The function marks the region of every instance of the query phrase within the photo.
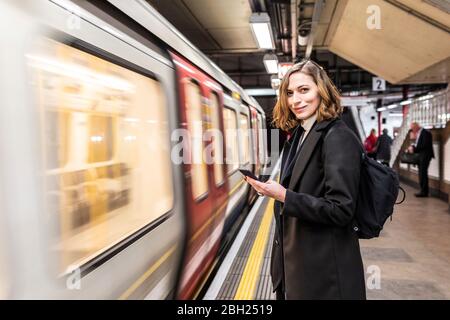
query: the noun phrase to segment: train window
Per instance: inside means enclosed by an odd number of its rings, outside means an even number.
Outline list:
[[[188,82],[186,85],[186,112],[189,132],[191,137],[190,141],[191,149],[191,181],[193,198],[197,199],[205,195],[208,190],[208,185],[207,168],[203,158],[203,136],[202,105],[202,98],[200,88],[195,82]]]
[[[257,123],[258,133],[259,151],[259,158],[261,163],[264,164],[264,157],[265,153],[264,146],[264,134],[262,124],[262,117],[258,112],[257,117]]]
[[[242,155],[241,162],[242,160],[242,165],[246,164],[250,162],[250,144],[249,125],[249,121],[248,116],[242,113],[240,113],[239,126],[240,131],[239,134],[241,138],[242,136]]]
[[[69,118],[70,114],[68,112],[49,110],[45,112],[46,122],[49,125],[44,128],[45,141],[47,141],[48,152],[45,161],[47,169],[55,169],[62,165],[66,165],[68,158],[68,140]]]
[[[222,135],[220,129],[220,105],[219,98],[216,93],[212,93],[210,102],[212,123],[211,127],[213,130],[213,145],[214,167],[214,176],[216,185],[220,184],[224,181],[223,168],[223,142]]]
[[[88,123],[88,140],[87,142],[89,146],[88,153],[88,163],[101,162],[108,161],[112,159],[113,153],[113,120],[115,117],[107,115],[90,115]]]
[[[61,271],[65,271],[70,266],[80,266],[170,211],[173,206],[173,191],[167,107],[162,87],[158,81],[64,44],[48,39],[41,39],[37,44],[34,52],[26,56],[32,72],[32,83],[36,93],[36,99],[39,110],[44,116],[41,123],[46,169],[47,208],[59,223],[58,241],[54,247],[60,254]]]
[[[227,173],[230,173],[238,169],[239,165],[239,155],[237,137],[237,128],[236,124],[237,122],[236,113],[233,109],[224,108],[223,117],[224,115],[224,125],[226,145],[227,162]]]

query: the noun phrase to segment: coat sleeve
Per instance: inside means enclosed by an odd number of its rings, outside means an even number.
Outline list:
[[[356,137],[346,128],[336,130],[328,135],[323,143],[322,154],[324,162],[325,193],[323,197],[315,197],[308,194],[295,192],[291,190],[287,190],[282,214],[295,217],[304,221],[321,224],[339,226],[345,226],[352,221],[356,207],[356,202],[358,194],[362,151]]]

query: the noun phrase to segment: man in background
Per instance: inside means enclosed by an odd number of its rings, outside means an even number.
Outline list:
[[[419,183],[421,189],[419,193],[415,194],[416,197],[428,197],[429,193],[428,178],[428,168],[432,158],[434,158],[433,144],[432,140],[432,136],[431,132],[421,127],[416,121],[411,124],[411,129],[416,138],[415,142],[408,148],[409,152],[419,154],[419,162],[418,166],[419,176]]]

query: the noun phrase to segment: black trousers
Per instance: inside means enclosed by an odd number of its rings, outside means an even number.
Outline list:
[[[428,170],[430,162],[430,160],[426,159],[421,161],[420,162],[418,166],[419,176],[419,182],[421,191],[419,192],[422,194],[427,195],[429,194],[428,175]]]

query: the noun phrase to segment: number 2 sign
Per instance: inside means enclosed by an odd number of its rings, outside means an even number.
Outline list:
[[[375,91],[385,91],[386,89],[386,83],[384,79],[377,77],[373,77],[372,80],[372,90]]]

